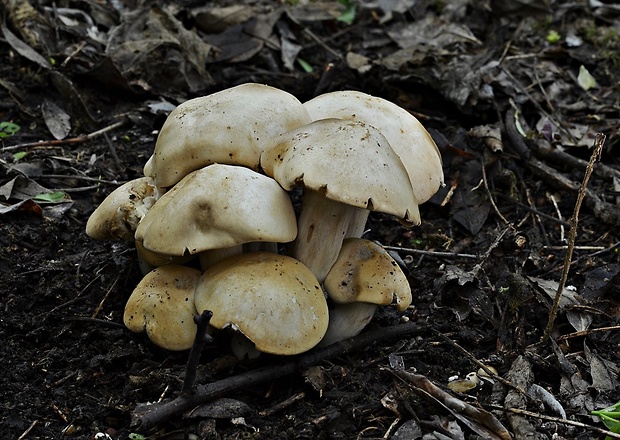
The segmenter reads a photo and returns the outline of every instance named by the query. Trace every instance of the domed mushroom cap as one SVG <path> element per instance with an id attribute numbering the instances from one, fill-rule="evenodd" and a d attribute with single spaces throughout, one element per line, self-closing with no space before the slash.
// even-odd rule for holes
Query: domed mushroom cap
<path id="1" fill-rule="evenodd" d="M 228 258 L 205 271 L 198 282 L 195 299 L 197 310 L 210 310 L 214 313 L 209 324 L 219 329 L 230 325 L 237 329 L 253 342 L 259 351 L 280 355 L 291 355 L 304 352 L 315 346 L 323 337 L 327 329 L 328 321 L 328 311 L 326 301 L 320 285 L 310 270 L 301 263 L 291 257 L 264 252 L 254 252 Z"/>
<path id="2" fill-rule="evenodd" d="M 101 240 L 110 239 L 133 241 L 135 231 L 140 221 L 146 213 L 153 205 L 160 195 L 151 177 L 143 177 L 128 182 L 117 188 L 105 198 L 103 202 L 96 208 L 87 221 L 86 232 L 92 238 Z"/>
<path id="3" fill-rule="evenodd" d="M 411 289 L 405 274 L 387 251 L 377 244 L 371 241 L 359 238 L 350 238 L 344 240 L 341 251 L 336 261 L 325 278 L 324 286 L 329 296 L 334 302 L 342 304 L 357 302 L 362 302 L 383 305 L 395 304 L 399 311 L 403 311 L 410 305 L 412 298 Z"/>
<path id="4" fill-rule="evenodd" d="M 153 270 L 144 277 L 133 291 L 126 305 L 124 313 L 124 323 L 129 330 L 138 333 L 146 331 L 148 337 L 155 344 L 165 349 L 177 351 L 191 348 L 196 335 L 196 325 L 193 319 L 197 313 L 194 300 L 194 294 L 196 283 L 202 273 L 196 269 L 173 264 L 169 264 Z"/>
<path id="5" fill-rule="evenodd" d="M 385 137 L 376 128 L 362 123 L 331 118 L 317 121 L 284 134 L 269 148 L 265 150 L 261 156 L 261 165 L 266 174 L 272 176 L 287 190 L 298 184 L 312 190 L 322 192 L 326 198 L 351 206 L 392 214 L 402 219 L 407 223 L 420 224 L 418 205 L 405 168 Z"/>
<path id="6" fill-rule="evenodd" d="M 420 122 L 406 110 L 387 100 L 356 91 L 338 91 L 320 95 L 304 103 L 313 120 L 336 118 L 363 122 L 374 126 L 385 136 L 396 153 L 401 159 L 407 170 L 418 203 L 423 203 L 432 197 L 443 183 L 443 176 L 441 156 L 437 147 L 430 135 Z"/>
<path id="7" fill-rule="evenodd" d="M 303 105 L 292 95 L 284 91 L 261 84 L 247 83 L 210 95 L 193 99 L 185 102 L 172 111 L 165 122 L 158 137 L 152 159 L 146 166 L 145 172 L 154 176 L 156 183 L 159 187 L 171 187 L 190 172 L 213 163 L 220 163 L 241 165 L 258 170 L 261 151 L 275 136 L 310 122 L 310 117 Z"/>
<path id="8" fill-rule="evenodd" d="M 228 165 L 214 164 L 189 174 L 170 190 L 164 194 L 142 220 L 136 231 L 136 239 L 141 241 L 146 249 L 168 255 L 176 255 L 195 254 L 202 251 L 223 248 L 254 241 L 288 242 L 295 239 L 297 232 L 296 220 L 293 206 L 287 193 L 273 179 L 243 167 Z"/>

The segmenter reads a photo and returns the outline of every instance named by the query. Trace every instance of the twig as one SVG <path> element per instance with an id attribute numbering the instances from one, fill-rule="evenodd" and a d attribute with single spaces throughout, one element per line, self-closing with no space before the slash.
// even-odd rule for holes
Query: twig
<path id="1" fill-rule="evenodd" d="M 581 256 L 571 262 L 571 266 L 572 266 L 581 261 L 585 259 L 591 259 L 592 257 L 599 256 L 614 250 L 620 247 L 620 241 L 611 246 L 586 255 Z M 541 277 L 545 277 L 551 274 L 563 269 L 564 265 L 558 265 L 558 266 L 548 270 L 542 273 L 538 273 L 537 276 Z M 574 250 L 580 249 L 580 247 L 575 245 Z M 563 246 L 563 250 L 568 249 L 568 246 Z"/>
<path id="2" fill-rule="evenodd" d="M 91 324 L 95 324 L 118 329 L 126 330 L 125 325 L 114 321 L 109 321 L 102 319 L 86 317 L 75 316 L 73 317 L 63 317 L 63 321 L 76 322 L 85 322 Z"/>
<path id="3" fill-rule="evenodd" d="M 305 398 L 306 395 L 305 392 L 300 392 L 269 408 L 259 412 L 259 416 L 266 417 L 274 414 L 286 408 L 296 402 Z"/>
<path id="4" fill-rule="evenodd" d="M 474 267 L 471 271 L 472 277 L 476 277 L 478 273 L 481 269 L 484 264 L 489 257 L 491 253 L 499 244 L 505 235 L 509 230 L 514 229 L 511 224 L 506 227 L 500 233 L 495 239 L 493 243 L 489 247 L 478 263 Z"/>
<path id="5" fill-rule="evenodd" d="M 61 145 L 81 143 L 113 130 L 120 127 L 126 123 L 125 119 L 115 123 L 89 134 L 77 136 L 77 137 L 65 139 L 59 139 L 40 141 L 15 145 L 11 146 L 3 147 L 0 151 L 4 152 L 8 151 L 12 151 L 20 149 L 44 146 L 57 146 Z"/>
<path id="6" fill-rule="evenodd" d="M 205 385 L 198 386 L 193 394 L 189 395 L 182 394 L 167 403 L 149 405 L 143 408 L 137 408 L 132 415 L 132 428 L 144 432 L 148 431 L 194 407 L 227 393 L 243 388 L 249 385 L 254 385 L 286 376 L 307 368 L 326 359 L 346 354 L 369 346 L 374 343 L 387 339 L 393 340 L 407 336 L 420 330 L 419 325 L 410 323 L 379 329 L 300 355 L 280 365 L 264 367 Z"/>
<path id="7" fill-rule="evenodd" d="M 542 341 L 546 341 L 550 336 L 557 314 L 564 287 L 566 283 L 571 264 L 571 261 L 576 239 L 578 223 L 579 212 L 586 193 L 586 188 L 594 167 L 595 162 L 600 159 L 602 150 L 606 137 L 602 133 L 598 133 L 595 138 L 593 151 L 584 175 L 583 181 L 580 187 L 575 205 L 573 214 L 570 220 L 571 226 L 569 233 L 568 247 L 565 256 L 563 268 L 555 298 L 549 313 L 549 319 L 543 336 Z"/>
<path id="8" fill-rule="evenodd" d="M 524 210 L 532 213 L 542 218 L 549 220 L 565 227 L 570 227 L 570 223 L 552 216 L 544 213 L 539 210 L 518 202 L 511 197 L 505 194 L 497 193 L 496 195 L 505 200 L 511 203 Z"/>
<path id="9" fill-rule="evenodd" d="M 505 224 L 513 228 L 511 224 L 501 213 L 494 199 L 490 189 L 488 183 L 484 161 L 481 161 L 481 169 L 482 175 L 485 191 L 493 208 L 496 213 Z"/>
<path id="10" fill-rule="evenodd" d="M 22 440 L 26 438 L 30 432 L 36 425 L 38 422 L 38 420 L 34 420 L 30 425 L 17 439 L 18 440 Z"/>
<path id="11" fill-rule="evenodd" d="M 484 406 L 489 409 L 503 411 L 550 421 L 560 424 L 568 425 L 586 429 L 614 438 L 620 439 L 620 434 L 609 431 L 595 426 L 572 420 L 565 419 L 532 412 L 516 408 L 505 408 L 501 406 L 485 404 Z"/>
<path id="12" fill-rule="evenodd" d="M 435 251 L 420 250 L 416 249 L 393 246 L 381 245 L 384 249 L 398 252 L 402 252 L 408 254 L 415 254 L 428 256 L 432 256 L 440 258 L 459 258 L 474 259 L 478 259 L 478 255 L 447 252 Z"/>
<path id="13" fill-rule="evenodd" d="M 194 317 L 194 320 L 197 326 L 195 339 L 190 352 L 186 368 L 186 372 L 183 387 L 181 393 L 187 395 L 193 393 L 195 384 L 197 370 L 201 354 L 206 343 L 212 340 L 211 336 L 207 332 L 209 323 L 213 315 L 213 312 L 209 310 L 204 310 L 201 314 Z"/>
<path id="14" fill-rule="evenodd" d="M 579 331 L 564 335 L 558 337 L 555 341 L 561 341 L 571 339 L 571 338 L 582 337 L 597 333 L 612 331 L 616 331 L 620 330 L 620 326 L 612 326 L 608 327 L 602 327 L 598 328 Z"/>
<path id="15" fill-rule="evenodd" d="M 551 195 L 550 193 L 549 198 L 555 208 L 558 219 L 563 220 L 562 215 L 556 200 L 552 193 Z M 560 225 L 560 240 L 561 242 L 565 242 L 565 232 L 564 225 Z"/>
<path id="16" fill-rule="evenodd" d="M 93 319 L 95 319 L 101 310 L 105 302 L 116 285 L 118 281 L 120 278 L 120 274 L 119 274 L 105 294 L 103 299 L 102 299 L 93 313 L 91 317 Z"/>

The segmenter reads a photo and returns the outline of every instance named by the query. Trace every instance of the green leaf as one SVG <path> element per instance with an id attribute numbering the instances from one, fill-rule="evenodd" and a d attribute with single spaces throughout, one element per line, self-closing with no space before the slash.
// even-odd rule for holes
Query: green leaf
<path id="1" fill-rule="evenodd" d="M 577 79 L 579 86 L 586 91 L 592 88 L 597 86 L 596 80 L 582 64 L 579 69 L 579 73 Z"/>
<path id="2" fill-rule="evenodd" d="M 0 138 L 9 136 L 13 135 L 19 131 L 20 130 L 20 126 L 11 122 L 3 121 L 4 122 L 0 122 Z"/>
<path id="3" fill-rule="evenodd" d="M 304 60 L 300 58 L 297 58 L 297 61 L 303 70 L 307 73 L 311 73 L 313 72 L 313 68 L 309 63 Z"/>
<path id="4" fill-rule="evenodd" d="M 350 0 L 338 0 L 340 4 L 344 5 L 346 8 L 344 12 L 336 19 L 349 25 L 352 24 L 355 19 L 356 15 L 356 10 L 354 1 Z"/>
<path id="5" fill-rule="evenodd" d="M 16 162 L 24 158 L 28 153 L 24 151 L 20 151 L 22 152 L 17 152 L 13 154 L 14 161 Z"/>
<path id="6" fill-rule="evenodd" d="M 550 30 L 547 35 L 546 39 L 548 43 L 553 44 L 554 44 L 560 41 L 561 37 L 559 33 L 558 32 L 554 30 Z"/>
<path id="7" fill-rule="evenodd" d="M 612 432 L 616 433 L 620 433 L 620 401 L 614 405 L 607 408 L 601 410 L 591 411 L 591 414 L 598 416 L 603 422 L 608 429 Z"/>
<path id="8" fill-rule="evenodd" d="M 61 191 L 54 191 L 56 192 L 44 193 L 38 194 L 33 197 L 33 200 L 37 201 L 54 203 L 64 201 L 62 200 L 68 199 L 67 195 Z"/>

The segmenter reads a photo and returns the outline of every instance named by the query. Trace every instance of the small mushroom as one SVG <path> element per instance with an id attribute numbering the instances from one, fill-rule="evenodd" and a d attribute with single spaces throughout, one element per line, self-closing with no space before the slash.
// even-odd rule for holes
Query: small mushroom
<path id="1" fill-rule="evenodd" d="M 344 304 L 355 302 L 365 302 L 380 305 L 395 305 L 398 311 L 404 311 L 411 303 L 412 298 L 411 289 L 406 276 L 398 264 L 383 247 L 372 241 L 360 238 L 349 238 L 344 240 L 341 250 L 336 261 L 325 278 L 324 285 L 329 297 L 336 303 Z"/>
<path id="2" fill-rule="evenodd" d="M 201 274 L 199 270 L 184 266 L 173 264 L 168 264 L 150 272 L 141 280 L 132 293 L 126 305 L 124 313 L 124 323 L 129 330 L 138 333 L 146 331 L 148 337 L 155 344 L 163 348 L 174 351 L 185 350 L 191 348 L 196 335 L 196 325 L 193 318 L 197 314 L 194 298 L 196 284 Z"/>
<path id="3" fill-rule="evenodd" d="M 223 253 L 241 253 L 241 244 L 251 242 L 290 242 L 296 237 L 297 229 L 294 210 L 288 194 L 271 178 L 240 166 L 213 164 L 189 174 L 161 197 L 140 223 L 136 232 L 136 239 L 141 241 L 146 249 L 168 255 L 193 255 L 205 251 L 218 249 Z M 217 258 L 208 265 L 218 262 Z"/>
<path id="4" fill-rule="evenodd" d="M 323 337 L 327 329 L 328 321 L 327 305 L 322 289 L 312 272 L 300 262 L 290 257 L 266 252 L 252 252 L 226 259 L 205 271 L 198 281 L 195 297 L 197 311 L 210 310 L 214 313 L 209 324 L 219 330 L 229 326 L 245 335 L 262 352 L 280 355 L 291 355 L 304 352 L 315 346 Z"/>
<path id="5" fill-rule="evenodd" d="M 88 219 L 85 232 L 92 238 L 100 240 L 123 240 L 131 242 L 134 240 L 134 234 L 140 221 L 157 200 L 160 195 L 151 177 L 143 177 L 128 182 L 117 188 L 105 198 Z"/>
<path id="6" fill-rule="evenodd" d="M 371 320 L 378 305 L 395 305 L 398 311 L 403 311 L 410 305 L 412 298 L 411 289 L 406 276 L 398 265 L 385 249 L 371 241 L 359 238 L 349 238 L 344 240 L 342 248 L 336 261 L 330 270 L 324 282 L 324 287 L 329 297 L 336 305 L 330 311 L 330 321 L 327 333 L 320 345 L 327 345 L 358 334 Z"/>
<path id="7" fill-rule="evenodd" d="M 294 244 L 293 256 L 309 267 L 321 282 L 336 259 L 349 226 L 358 222 L 358 217 L 367 215 L 366 210 L 373 210 L 395 215 L 408 225 L 420 223 L 418 206 L 406 169 L 383 135 L 372 126 L 358 122 L 335 119 L 320 120 L 283 134 L 273 146 L 265 150 L 261 157 L 261 164 L 266 174 L 272 176 L 288 191 L 296 185 L 302 185 L 304 189 L 301 212 L 298 221 L 298 237 Z"/>
<path id="8" fill-rule="evenodd" d="M 399 106 L 387 100 L 357 91 L 337 91 L 320 95 L 304 103 L 313 120 L 336 118 L 361 122 L 372 125 L 384 135 L 395 152 L 400 158 L 407 171 L 416 197 L 416 201 L 420 204 L 431 198 L 443 183 L 443 176 L 441 155 L 435 143 L 425 128 L 411 113 Z M 351 227 L 346 236 L 361 236 L 364 229 L 366 218 L 360 218 L 358 224 Z"/>
<path id="9" fill-rule="evenodd" d="M 180 181 L 186 175 L 193 171 L 214 163 L 241 165 L 258 171 L 261 151 L 279 134 L 309 123 L 310 117 L 303 105 L 292 95 L 286 92 L 266 85 L 247 83 L 206 96 L 197 98 L 184 102 L 171 112 L 160 131 L 152 158 L 145 164 L 145 174 L 153 176 L 158 186 L 168 188 Z"/>

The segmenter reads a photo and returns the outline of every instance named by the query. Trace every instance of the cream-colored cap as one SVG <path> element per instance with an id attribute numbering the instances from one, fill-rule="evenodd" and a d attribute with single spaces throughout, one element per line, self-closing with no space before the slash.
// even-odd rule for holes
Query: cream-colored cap
<path id="1" fill-rule="evenodd" d="M 305 107 L 292 95 L 286 92 L 266 85 L 247 83 L 206 96 L 197 98 L 184 102 L 171 112 L 161 129 L 156 144 L 153 156 L 145 166 L 145 172 L 154 177 L 158 187 L 171 187 L 192 171 L 214 163 L 220 163 L 241 165 L 258 170 L 260 155 L 264 147 L 271 143 L 272 138 L 282 133 L 309 123 L 311 119 Z"/>
<path id="2" fill-rule="evenodd" d="M 166 349 L 176 351 L 190 349 L 195 338 L 196 328 L 194 317 L 197 313 L 194 300 L 194 293 L 196 284 L 201 274 L 200 270 L 174 264 L 168 264 L 150 272 L 141 280 L 132 293 L 126 305 L 124 313 L 124 323 L 129 330 L 139 333 L 146 331 L 148 337 L 155 344 Z"/>
<path id="3" fill-rule="evenodd" d="M 122 239 L 130 242 L 134 241 L 134 234 L 139 222 L 157 199 L 159 194 L 152 178 L 148 177 L 143 177 L 125 183 L 108 195 L 89 217 L 86 227 L 86 232 L 91 238 L 102 240 L 118 240 Z"/>
<path id="4" fill-rule="evenodd" d="M 347 120 L 358 121 L 372 125 L 384 135 L 396 153 L 401 159 L 408 173 L 418 203 L 423 203 L 432 197 L 443 183 L 443 176 L 441 155 L 435 143 L 423 125 L 409 112 L 397 105 L 387 100 L 356 91 L 338 91 L 320 95 L 304 103 L 313 120 L 332 118 L 338 118 Z"/>
<path id="5" fill-rule="evenodd" d="M 168 255 L 179 255 L 194 254 L 207 250 L 224 248 L 255 241 L 290 242 L 296 237 L 297 229 L 294 209 L 287 193 L 271 178 L 240 166 L 214 164 L 192 172 L 162 196 L 141 221 L 136 231 L 136 239 L 141 241 L 146 249 Z"/>
<path id="6" fill-rule="evenodd" d="M 226 259 L 205 271 L 198 282 L 195 299 L 197 311 L 209 310 L 214 313 L 209 324 L 218 329 L 230 326 L 242 333 L 255 344 L 259 351 L 280 355 L 291 355 L 304 352 L 315 346 L 323 337 L 327 329 L 328 321 L 328 313 L 327 304 L 321 287 L 312 272 L 300 262 L 290 257 L 266 252 L 254 252 L 240 255 Z"/>
<path id="7" fill-rule="evenodd" d="M 391 214 L 401 219 L 408 224 L 420 224 L 418 205 L 407 172 L 400 159 L 384 136 L 375 127 L 359 122 L 331 118 L 317 121 L 284 134 L 269 148 L 264 151 L 261 157 L 261 165 L 266 174 L 273 176 L 287 191 L 298 184 L 315 191 L 323 193 L 326 198 L 348 205 Z"/>
<path id="8" fill-rule="evenodd" d="M 334 302 L 343 304 L 355 302 L 363 302 L 381 305 L 395 304 L 399 311 L 403 311 L 410 305 L 412 298 L 411 289 L 406 276 L 396 262 L 384 248 L 371 241 L 360 238 L 349 238 L 344 240 L 339 256 L 327 275 L 324 282 L 324 286 L 329 296 Z"/>

